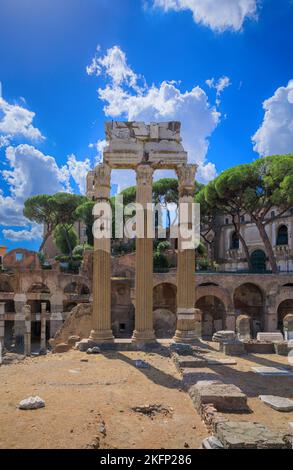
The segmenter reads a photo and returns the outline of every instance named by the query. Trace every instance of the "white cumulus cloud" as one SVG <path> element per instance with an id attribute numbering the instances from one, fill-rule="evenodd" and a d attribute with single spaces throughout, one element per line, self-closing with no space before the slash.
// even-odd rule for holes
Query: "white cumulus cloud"
<path id="1" fill-rule="evenodd" d="M 260 127 L 252 138 L 254 145 L 254 150 L 261 156 L 266 156 L 276 154 L 282 154 L 293 153 L 293 80 L 290 80 L 287 86 L 280 87 L 275 91 L 274 95 L 265 101 L 264 100 L 263 107 L 265 112 L 263 121 Z"/>
<path id="2" fill-rule="evenodd" d="M 173 10 L 178 12 L 181 11 L 188 10 L 192 12 L 194 21 L 199 24 L 209 27 L 213 30 L 218 32 L 222 32 L 226 30 L 239 31 L 242 29 L 244 23 L 247 18 L 257 18 L 257 8 L 258 0 L 153 0 L 153 5 L 167 11 Z"/>
<path id="3" fill-rule="evenodd" d="M 90 169 L 90 163 L 88 159 L 84 161 L 78 161 L 74 155 L 68 156 L 67 163 L 60 167 L 57 163 L 54 157 L 46 155 L 31 145 L 26 144 L 22 144 L 15 147 L 11 146 L 7 148 L 5 153 L 8 169 L 2 170 L 0 175 L 3 180 L 8 186 L 8 194 L 4 195 L 0 190 L 0 226 L 8 226 L 11 228 L 2 229 L 3 236 L 13 241 L 40 239 L 41 227 L 36 224 L 31 224 L 23 215 L 23 208 L 25 200 L 33 195 L 42 194 L 52 194 L 63 191 L 67 192 L 72 191 L 70 181 L 74 181 L 78 186 L 81 193 L 85 191 L 86 174 Z"/>
<path id="4" fill-rule="evenodd" d="M 32 224 L 31 228 L 21 230 L 7 229 L 3 229 L 2 231 L 4 238 L 9 239 L 9 240 L 14 242 L 25 241 L 30 241 L 41 240 L 43 235 L 43 229 L 42 225 L 36 224 Z"/>
<path id="5" fill-rule="evenodd" d="M 17 137 L 22 137 L 29 140 L 34 141 L 45 139 L 41 133 L 40 130 L 33 126 L 33 122 L 35 115 L 35 113 L 21 106 L 13 104 L 9 104 L 7 101 L 0 97 L 0 147 L 8 144 L 12 138 Z"/>
<path id="6" fill-rule="evenodd" d="M 145 80 L 141 77 L 142 85 L 138 85 L 137 74 L 133 72 L 127 63 L 126 54 L 117 46 L 111 49 L 107 49 L 106 55 L 100 58 L 96 55 L 94 61 L 99 64 L 98 75 L 104 74 L 109 80 L 104 87 L 98 88 L 98 97 L 105 103 L 104 110 L 107 117 L 149 122 L 177 120 L 182 122 L 182 130 L 183 144 L 189 155 L 189 161 L 198 163 L 200 168 L 199 173 L 204 181 L 212 179 L 216 174 L 215 164 L 205 161 L 209 145 L 209 138 L 219 123 L 221 115 L 215 106 L 211 105 L 205 92 L 200 86 L 194 86 L 191 90 L 181 91 L 177 83 L 173 81 L 164 81 L 158 85 L 147 86 Z M 116 72 L 115 61 L 116 59 L 118 69 L 127 70 L 127 74 L 119 73 L 119 79 Z M 219 84 L 223 89 L 228 85 L 225 79 L 225 84 Z M 123 68 L 121 64 L 121 58 L 123 58 Z M 111 68 L 107 65 L 111 62 Z M 117 176 L 118 182 L 122 183 Z"/>

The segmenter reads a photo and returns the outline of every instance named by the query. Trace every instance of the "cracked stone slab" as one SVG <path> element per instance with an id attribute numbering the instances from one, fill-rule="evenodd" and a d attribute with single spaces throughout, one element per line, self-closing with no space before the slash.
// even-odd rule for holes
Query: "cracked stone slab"
<path id="1" fill-rule="evenodd" d="M 201 406 L 205 404 L 213 404 L 217 411 L 230 412 L 241 412 L 249 410 L 247 403 L 247 396 L 236 386 L 232 384 L 225 384 L 219 381 L 212 381 L 201 381 L 189 388 L 189 394 L 196 409 L 200 410 Z"/>
<path id="2" fill-rule="evenodd" d="M 261 401 L 275 410 L 282 412 L 288 412 L 293 411 L 293 400 L 291 400 L 287 398 L 269 395 L 260 395 L 259 397 Z"/>
<path id="3" fill-rule="evenodd" d="M 237 363 L 238 362 L 234 359 L 225 359 L 213 357 L 209 357 L 205 356 L 205 358 L 207 362 L 208 365 L 236 365 Z"/>
<path id="4" fill-rule="evenodd" d="M 215 435 L 223 445 L 225 449 L 291 449 L 290 438 L 283 433 L 274 431 L 259 423 L 232 421 L 218 422 L 215 427 Z"/>
<path id="5" fill-rule="evenodd" d="M 184 356 L 176 354 L 173 354 L 173 360 L 178 369 L 186 368 L 190 368 L 207 367 L 207 362 L 205 358 L 199 357 L 192 356 L 192 355 Z"/>
<path id="6" fill-rule="evenodd" d="M 274 367 L 253 367 L 250 369 L 254 372 L 259 374 L 263 376 L 282 376 L 293 377 L 293 372 L 282 368 Z"/>

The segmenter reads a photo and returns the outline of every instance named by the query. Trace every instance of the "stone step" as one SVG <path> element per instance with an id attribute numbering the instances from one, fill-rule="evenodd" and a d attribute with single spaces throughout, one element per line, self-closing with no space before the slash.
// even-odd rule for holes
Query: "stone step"
<path id="1" fill-rule="evenodd" d="M 215 437 L 221 442 L 225 449 L 288 449 L 292 448 L 292 444 L 290 442 L 290 438 L 281 432 L 274 431 L 259 423 L 234 421 L 224 421 L 222 422 L 218 422 L 215 426 Z"/>
<path id="2" fill-rule="evenodd" d="M 249 411 L 247 403 L 247 397 L 239 388 L 232 384 L 225 384 L 219 381 L 208 381 L 207 380 L 198 382 L 189 388 L 189 394 L 196 409 L 200 411 L 202 405 L 207 404 L 213 404 L 217 411 L 228 412 L 240 412 Z"/>

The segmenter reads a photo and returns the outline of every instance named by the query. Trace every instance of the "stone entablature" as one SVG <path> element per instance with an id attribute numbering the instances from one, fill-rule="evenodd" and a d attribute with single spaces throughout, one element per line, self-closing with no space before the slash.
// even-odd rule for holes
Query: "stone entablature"
<path id="1" fill-rule="evenodd" d="M 181 142 L 180 130 L 181 126 L 180 122 L 167 122 L 146 124 L 142 122 L 120 122 L 114 121 L 105 123 L 105 128 L 107 143 L 104 153 L 104 162 L 114 169 L 125 168 L 135 169 L 140 163 L 150 163 L 154 169 L 163 168 L 176 169 L 178 165 L 182 165 L 187 163 L 187 153 L 185 152 Z"/>

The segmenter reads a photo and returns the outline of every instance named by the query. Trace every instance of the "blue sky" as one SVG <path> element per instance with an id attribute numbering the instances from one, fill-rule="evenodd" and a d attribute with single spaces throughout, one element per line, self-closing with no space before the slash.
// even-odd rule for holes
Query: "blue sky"
<path id="1" fill-rule="evenodd" d="M 293 72 L 292 68 L 293 46 L 292 32 L 293 16 L 293 3 L 289 0 L 124 0 L 0 0 L 0 80 L 2 84 L 2 97 L 0 104 L 0 243 L 12 248 L 19 246 L 37 249 L 40 243 L 40 227 L 31 224 L 22 217 L 22 202 L 31 195 L 62 190 L 77 192 L 83 191 L 86 172 L 99 160 L 104 138 L 103 122 L 107 119 L 165 120 L 178 119 L 182 121 L 182 132 L 190 160 L 199 163 L 199 179 L 206 182 L 227 167 L 275 153 L 293 152 Z M 133 183 L 133 172 L 113 174 L 113 184 L 126 185 Z"/>

